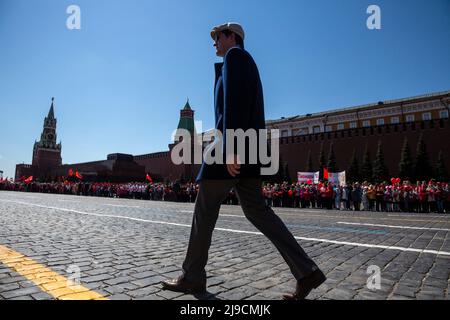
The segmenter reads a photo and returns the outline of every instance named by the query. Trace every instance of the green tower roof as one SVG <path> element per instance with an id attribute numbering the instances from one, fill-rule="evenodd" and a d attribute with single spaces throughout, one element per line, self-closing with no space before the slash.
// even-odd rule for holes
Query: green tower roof
<path id="1" fill-rule="evenodd" d="M 189 99 L 187 99 L 187 101 L 183 109 L 184 110 L 192 110 L 189 103 Z"/>
<path id="2" fill-rule="evenodd" d="M 189 103 L 189 99 L 188 99 L 184 107 L 181 111 L 180 119 L 178 125 L 177 129 L 185 129 L 192 132 L 195 131 L 195 128 L 193 116 L 193 111 L 190 106 Z"/>
<path id="3" fill-rule="evenodd" d="M 194 125 L 194 121 L 192 118 L 182 117 L 181 117 L 179 121 L 177 129 L 185 129 L 189 131 L 194 131 L 195 127 Z"/>

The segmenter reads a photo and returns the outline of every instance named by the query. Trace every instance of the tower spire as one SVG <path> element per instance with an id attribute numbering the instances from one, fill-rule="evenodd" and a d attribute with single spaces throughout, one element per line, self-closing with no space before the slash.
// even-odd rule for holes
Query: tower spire
<path id="1" fill-rule="evenodd" d="M 189 103 L 189 98 L 187 98 L 187 101 L 183 109 L 184 110 L 192 110 Z"/>
<path id="2" fill-rule="evenodd" d="M 54 97 L 52 97 L 52 101 L 51 105 L 47 118 L 52 119 L 54 119 Z"/>
<path id="3" fill-rule="evenodd" d="M 185 129 L 191 132 L 195 132 L 194 119 L 194 111 L 191 107 L 189 103 L 189 98 L 187 98 L 187 101 L 183 109 L 180 110 L 180 118 L 177 129 Z"/>

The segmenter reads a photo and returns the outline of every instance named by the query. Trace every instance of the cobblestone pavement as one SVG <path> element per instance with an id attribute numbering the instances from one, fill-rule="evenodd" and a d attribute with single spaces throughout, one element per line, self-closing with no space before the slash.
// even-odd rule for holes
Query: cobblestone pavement
<path id="1" fill-rule="evenodd" d="M 227 300 L 254 299 L 280 299 L 282 294 L 293 290 L 295 282 L 286 264 L 272 244 L 246 220 L 239 206 L 222 206 L 213 239 L 208 266 L 208 294 L 193 296 L 161 290 L 160 280 L 178 276 L 187 246 L 194 204 L 28 193 L 0 192 L 0 245 L 22 254 L 65 277 L 71 277 L 74 265 L 80 269 L 80 284 L 109 299 L 223 299 Z M 450 215 L 361 212 L 276 208 L 275 212 L 280 216 L 305 250 L 327 275 L 327 281 L 311 293 L 310 299 L 449 299 L 450 247 Z M 0 258 L 0 299 L 55 299 L 49 293 L 9 267 Z M 367 282 L 369 277 L 368 268 L 373 265 L 380 269 L 381 284 L 379 289 L 368 289 Z"/>

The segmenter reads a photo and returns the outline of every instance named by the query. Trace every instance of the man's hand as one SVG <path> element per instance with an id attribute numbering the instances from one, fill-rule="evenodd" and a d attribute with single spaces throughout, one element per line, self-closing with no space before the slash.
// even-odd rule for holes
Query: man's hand
<path id="1" fill-rule="evenodd" d="M 240 170 L 241 164 L 239 156 L 234 154 L 230 155 L 227 156 L 226 166 L 227 166 L 228 173 L 233 177 L 234 177 L 241 172 L 238 170 Z"/>

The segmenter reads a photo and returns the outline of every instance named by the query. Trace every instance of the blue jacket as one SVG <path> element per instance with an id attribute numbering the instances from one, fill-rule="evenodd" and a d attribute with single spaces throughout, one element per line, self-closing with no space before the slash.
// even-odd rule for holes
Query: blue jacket
<path id="1" fill-rule="evenodd" d="M 226 142 L 225 135 L 226 129 L 236 129 L 240 128 L 245 130 L 252 128 L 256 130 L 265 129 L 265 119 L 264 112 L 263 91 L 258 69 L 253 59 L 249 53 L 239 47 L 234 47 L 229 50 L 224 58 L 224 63 L 215 63 L 214 109 L 215 107 L 215 129 L 221 131 L 223 135 L 223 164 L 207 164 L 203 161 L 202 165 L 196 180 L 198 182 L 204 179 L 235 179 L 228 173 L 224 158 Z M 240 174 L 234 178 L 245 177 L 260 177 L 260 172 L 261 164 L 258 157 L 257 164 L 241 164 Z M 248 142 L 247 140 L 246 149 L 247 158 L 245 163 L 248 163 Z"/>

